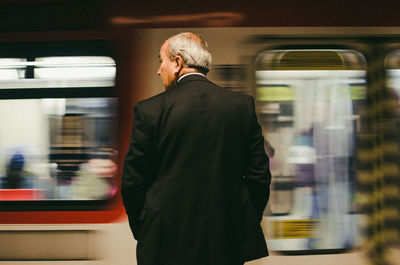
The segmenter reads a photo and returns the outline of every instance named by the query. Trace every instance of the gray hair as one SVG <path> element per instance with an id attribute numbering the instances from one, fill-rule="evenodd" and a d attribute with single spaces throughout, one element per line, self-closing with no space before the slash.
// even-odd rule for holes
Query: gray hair
<path id="1" fill-rule="evenodd" d="M 185 32 L 173 36 L 169 39 L 168 50 L 171 61 L 177 56 L 181 57 L 183 61 L 183 65 L 187 67 L 193 68 L 204 74 L 208 73 L 211 67 L 212 59 L 208 44 L 201 36 L 195 33 L 189 32 Z"/>

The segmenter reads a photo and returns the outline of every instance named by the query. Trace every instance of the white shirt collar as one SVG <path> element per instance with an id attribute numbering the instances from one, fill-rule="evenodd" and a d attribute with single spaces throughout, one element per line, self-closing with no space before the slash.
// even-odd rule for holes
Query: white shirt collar
<path id="1" fill-rule="evenodd" d="M 197 72 L 192 72 L 194 73 L 188 73 L 183 75 L 178 79 L 177 83 L 183 78 L 190 75 L 200 75 L 205 77 L 205 75 L 201 73 Z"/>

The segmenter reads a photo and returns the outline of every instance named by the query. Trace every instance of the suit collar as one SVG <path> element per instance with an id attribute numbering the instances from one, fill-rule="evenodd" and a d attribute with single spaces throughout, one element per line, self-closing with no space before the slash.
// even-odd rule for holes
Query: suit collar
<path id="1" fill-rule="evenodd" d="M 189 75 L 183 76 L 183 78 L 178 82 L 176 86 L 179 86 L 188 82 L 193 81 L 207 81 L 209 80 L 205 77 L 207 76 L 196 74 L 193 74 Z"/>
<path id="2" fill-rule="evenodd" d="M 192 73 L 187 73 L 183 75 L 180 77 L 179 78 L 177 82 L 178 84 L 180 81 L 180 80 L 187 76 L 192 75 L 197 75 L 206 76 L 204 74 L 197 72 L 190 72 Z"/>

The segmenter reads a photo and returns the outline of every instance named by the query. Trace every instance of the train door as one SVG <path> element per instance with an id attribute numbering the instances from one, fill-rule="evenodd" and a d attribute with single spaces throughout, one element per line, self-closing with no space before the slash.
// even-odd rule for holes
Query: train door
<path id="1" fill-rule="evenodd" d="M 333 47 L 305 47 L 287 46 L 263 51 L 256 57 L 255 86 L 255 97 L 258 103 L 259 120 L 264 128 L 265 148 L 270 158 L 270 166 L 272 175 L 271 196 L 269 206 L 266 210 L 264 226 L 271 250 L 291 252 L 306 252 L 327 253 L 352 248 L 360 243 L 357 227 L 359 220 L 355 207 L 355 149 L 358 135 L 361 130 L 360 118 L 365 107 L 366 93 L 366 60 L 360 52 L 352 49 Z"/>

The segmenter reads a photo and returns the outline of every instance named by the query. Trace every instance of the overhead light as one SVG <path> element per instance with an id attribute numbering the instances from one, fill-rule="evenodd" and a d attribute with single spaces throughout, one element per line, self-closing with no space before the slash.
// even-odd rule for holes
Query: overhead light
<path id="1" fill-rule="evenodd" d="M 115 78 L 116 72 L 115 62 L 111 57 L 93 56 L 72 56 L 68 57 L 50 57 L 36 58 L 35 63 L 35 79 L 57 79 L 61 78 L 66 79 L 76 79 L 83 78 L 87 79 L 94 78 Z"/>

